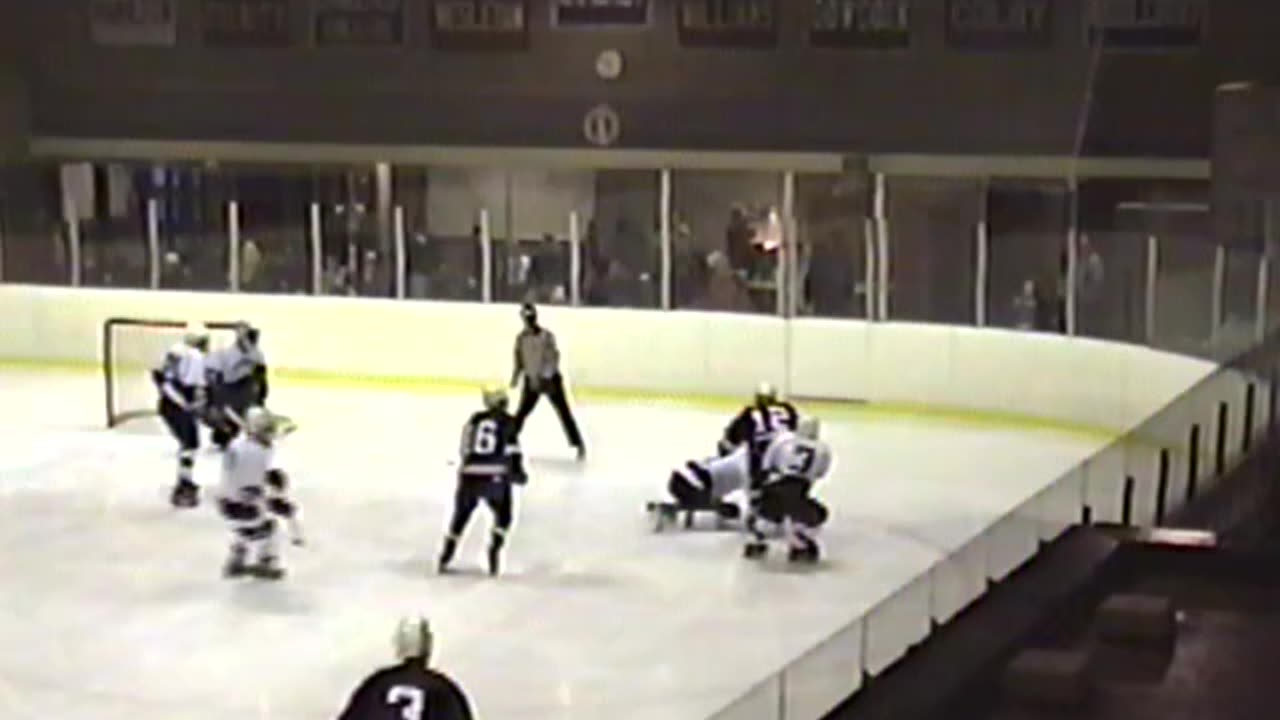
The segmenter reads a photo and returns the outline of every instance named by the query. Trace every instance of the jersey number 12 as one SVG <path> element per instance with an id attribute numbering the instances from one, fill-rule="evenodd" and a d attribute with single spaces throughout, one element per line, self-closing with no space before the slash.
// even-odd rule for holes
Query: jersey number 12
<path id="1" fill-rule="evenodd" d="M 405 720 L 424 720 L 426 707 L 426 699 L 424 691 L 418 687 L 406 685 L 397 685 L 390 687 L 385 698 L 387 703 L 400 709 L 400 719 Z"/>

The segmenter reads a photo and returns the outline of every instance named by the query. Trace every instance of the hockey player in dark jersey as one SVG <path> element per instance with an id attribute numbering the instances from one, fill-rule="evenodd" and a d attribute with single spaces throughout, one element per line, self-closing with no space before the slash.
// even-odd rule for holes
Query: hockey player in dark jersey
<path id="1" fill-rule="evenodd" d="M 797 411 L 791 403 L 779 399 L 777 391 L 771 384 L 762 383 L 756 393 L 753 403 L 745 407 L 733 420 L 727 428 L 719 446 L 720 455 L 727 455 L 745 444 L 748 450 L 748 473 L 753 482 L 761 481 L 761 460 L 768 445 L 779 432 L 795 430 L 798 420 Z"/>
<path id="2" fill-rule="evenodd" d="M 378 670 L 363 681 L 353 693 L 338 720 L 470 720 L 473 716 L 467 698 L 458 685 L 445 675 L 428 667 L 433 645 L 433 635 L 426 620 L 421 618 L 408 618 L 399 623 L 394 638 L 394 644 L 397 663 Z"/>
<path id="3" fill-rule="evenodd" d="M 488 567 L 491 575 L 498 574 L 501 551 L 513 519 L 513 485 L 523 485 L 527 479 L 517 438 L 518 430 L 515 420 L 508 412 L 508 397 L 504 389 L 497 387 L 484 390 L 482 397 L 485 409 L 472 415 L 464 427 L 460 450 L 460 465 L 453 513 L 438 564 L 439 572 L 446 572 L 455 554 L 459 540 L 478 502 L 483 499 L 493 513 L 494 520 L 488 552 Z"/>
<path id="4" fill-rule="evenodd" d="M 244 322 L 235 325 L 235 344 L 211 353 L 208 364 L 210 392 L 209 424 L 212 428 L 212 441 L 223 449 L 243 429 L 245 412 L 251 406 L 264 406 L 268 395 L 267 365 L 259 344 L 260 330 Z"/>

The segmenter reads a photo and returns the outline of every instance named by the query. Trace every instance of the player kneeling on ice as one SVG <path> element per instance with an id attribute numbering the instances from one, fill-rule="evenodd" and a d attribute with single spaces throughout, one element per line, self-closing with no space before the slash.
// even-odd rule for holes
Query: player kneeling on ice
<path id="1" fill-rule="evenodd" d="M 244 434 L 232 441 L 223 457 L 222 480 L 219 502 L 220 512 L 230 525 L 233 537 L 229 556 L 223 574 L 230 578 L 245 576 L 275 580 L 285 576 L 279 561 L 278 539 L 276 517 L 283 518 L 290 526 L 293 543 L 300 546 L 303 542 L 295 505 L 288 498 L 287 475 L 273 466 L 275 422 L 268 412 L 259 407 L 251 407 L 245 413 Z"/>
<path id="2" fill-rule="evenodd" d="M 519 431 L 515 419 L 508 411 L 508 396 L 504 389 L 497 387 L 483 390 L 484 410 L 473 414 L 464 426 L 460 451 L 461 466 L 458 473 L 453 512 L 437 568 L 442 573 L 447 571 L 456 551 L 459 540 L 478 502 L 483 499 L 495 516 L 488 552 L 488 567 L 491 575 L 498 575 L 500 554 L 513 519 L 513 485 L 524 485 L 527 481 L 517 437 Z"/>
<path id="3" fill-rule="evenodd" d="M 727 498 L 735 492 L 746 487 L 748 469 L 745 447 L 732 454 L 721 457 L 690 461 L 672 471 L 667 485 L 672 501 L 649 502 L 647 510 L 655 516 L 655 529 L 660 531 L 675 521 L 678 515 L 683 514 L 685 518 L 685 527 L 691 527 L 694 515 L 701 512 L 713 513 L 716 517 L 718 526 L 722 527 L 727 523 L 739 520 L 741 513 L 740 506 Z"/>
<path id="4" fill-rule="evenodd" d="M 210 389 L 208 423 L 212 429 L 212 441 L 223 450 L 243 427 L 245 414 L 251 406 L 264 406 L 268 397 L 267 364 L 259 345 L 260 330 L 242 321 L 235 326 L 235 342 L 210 354 L 207 365 Z"/>
<path id="5" fill-rule="evenodd" d="M 767 552 L 766 538 L 759 526 L 761 520 L 781 525 L 789 547 L 788 559 L 793 562 L 817 562 L 820 553 L 816 538 L 817 530 L 828 518 L 828 508 L 811 496 L 812 486 L 827 474 L 831 465 L 831 452 L 829 446 L 819 438 L 819 421 L 812 416 L 799 420 L 796 431 L 779 434 L 770 444 L 762 460 L 763 481 L 752 484 L 750 508 L 746 523 L 749 540 L 743 551 L 747 558 L 760 558 Z"/>

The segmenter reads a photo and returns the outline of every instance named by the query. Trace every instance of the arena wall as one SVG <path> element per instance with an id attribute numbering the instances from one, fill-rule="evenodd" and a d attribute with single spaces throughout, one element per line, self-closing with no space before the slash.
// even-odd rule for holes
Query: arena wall
<path id="1" fill-rule="evenodd" d="M 1132 431 L 1043 488 L 868 611 L 748 691 L 715 716 L 715 720 L 774 720 L 821 717 L 860 687 L 865 677 L 878 675 L 1038 552 L 1041 546 L 1082 520 L 1154 525 L 1198 490 L 1203 492 L 1269 426 L 1277 399 L 1268 379 L 1143 347 L 1043 334 L 937 325 L 778 318 L 707 313 L 545 308 L 545 321 L 558 335 L 575 393 L 730 399 L 738 403 L 762 379 L 772 380 L 809 405 L 815 401 L 863 402 L 912 413 L 947 414 L 1021 424 L 1045 424 L 1110 433 Z M 263 329 L 265 350 L 279 374 L 317 382 L 418 384 L 433 388 L 460 387 L 507 377 L 518 320 L 515 306 L 292 296 L 100 290 L 0 285 L 0 366 L 98 368 L 102 325 L 110 317 L 218 321 L 249 319 Z"/>
<path id="2" fill-rule="evenodd" d="M 868 403 L 907 412 L 945 413 L 1029 423 L 1054 424 L 1107 433 L 1126 431 L 1214 370 L 1213 363 L 1138 346 L 1055 335 L 942 325 L 819 319 L 782 320 L 774 317 L 713 313 L 546 307 L 543 320 L 558 336 L 570 382 L 578 393 L 739 399 L 767 379 L 802 399 Z M 212 293 L 102 290 L 0 285 L 4 330 L 0 337 L 0 360 L 91 367 L 100 361 L 102 322 L 112 317 L 253 321 L 264 330 L 264 346 L 273 365 L 281 374 L 324 381 L 367 381 L 462 385 L 505 380 L 510 373 L 513 337 L 520 326 L 515 307 L 507 305 Z"/>

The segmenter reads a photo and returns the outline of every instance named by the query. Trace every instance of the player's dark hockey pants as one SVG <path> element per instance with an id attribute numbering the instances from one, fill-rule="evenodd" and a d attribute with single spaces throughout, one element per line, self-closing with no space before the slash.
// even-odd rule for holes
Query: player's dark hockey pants
<path id="1" fill-rule="evenodd" d="M 257 386 L 252 378 L 246 378 L 238 382 L 225 385 L 219 388 L 214 404 L 221 410 L 223 416 L 213 430 L 213 441 L 220 446 L 224 446 L 239 433 L 239 428 L 227 415 L 224 409 L 229 409 L 242 420 L 250 407 L 257 403 Z"/>
<path id="2" fill-rule="evenodd" d="M 494 538 L 504 537 L 513 522 L 513 497 L 511 485 L 505 478 L 497 478 L 491 475 L 460 475 L 455 495 L 454 509 L 449 528 L 449 537 L 456 540 L 460 537 L 478 503 L 482 500 L 488 505 L 494 516 Z"/>
<path id="3" fill-rule="evenodd" d="M 536 389 L 527 377 L 524 383 L 518 408 L 514 418 L 517 433 L 522 430 L 525 420 L 532 411 L 543 394 L 547 395 L 558 416 L 565 434 L 571 446 L 575 448 L 583 448 L 582 437 L 568 402 L 561 375 L 558 373 L 550 378 L 542 380 Z"/>
<path id="4" fill-rule="evenodd" d="M 159 403 L 159 413 L 169 431 L 179 442 L 181 449 L 193 451 L 198 450 L 199 440 L 197 421 L 193 414 L 165 397 Z"/>
<path id="5" fill-rule="evenodd" d="M 760 492 L 757 507 L 757 516 L 774 524 L 779 524 L 788 519 L 806 528 L 818 528 L 827 521 L 829 513 L 824 504 L 809 496 L 811 483 L 799 477 L 787 477 L 765 485 Z"/>
<path id="6" fill-rule="evenodd" d="M 687 508 L 709 508 L 713 503 L 713 497 L 709 487 L 700 486 L 692 482 L 680 472 L 673 472 L 670 477 L 667 489 L 680 506 Z"/>
<path id="7" fill-rule="evenodd" d="M 177 479 L 179 489 L 185 492 L 194 489 L 192 478 L 195 455 L 199 445 L 199 431 L 196 417 L 189 411 L 174 403 L 167 397 L 162 397 L 159 404 L 159 414 L 172 435 L 178 440 L 180 446 Z"/>

